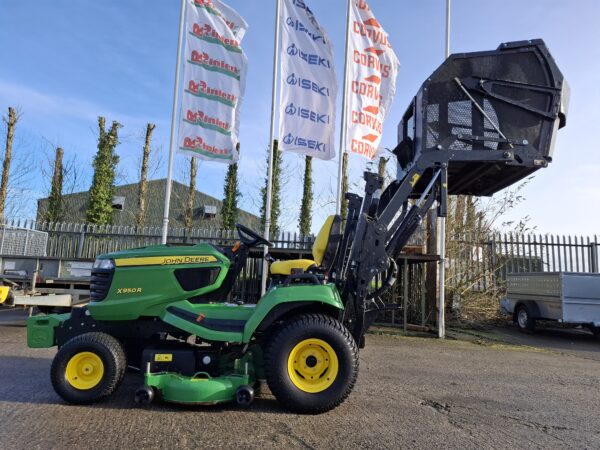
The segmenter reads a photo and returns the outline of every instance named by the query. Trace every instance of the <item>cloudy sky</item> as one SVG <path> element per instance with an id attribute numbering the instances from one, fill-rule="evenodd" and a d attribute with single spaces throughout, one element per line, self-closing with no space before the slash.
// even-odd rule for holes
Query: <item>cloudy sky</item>
<path id="1" fill-rule="evenodd" d="M 178 26 L 179 0 L 39 0 L 33 3 L 20 0 L 2 0 L 0 7 L 0 109 L 4 115 L 8 106 L 17 106 L 22 113 L 15 148 L 17 159 L 27 164 L 29 175 L 24 186 L 31 201 L 48 193 L 48 182 L 41 173 L 53 146 L 62 145 L 68 158 L 76 158 L 83 171 L 82 189 L 89 186 L 97 136 L 96 121 L 98 114 L 122 123 L 120 182 L 136 182 L 145 123 L 157 123 L 153 145 L 164 162 L 167 154 Z M 528 199 L 509 215 L 513 220 L 528 215 L 540 233 L 597 234 L 600 227 L 600 148 L 596 132 L 600 121 L 600 89 L 597 76 L 600 71 L 600 3 L 596 0 L 453 0 L 451 52 L 495 49 L 501 42 L 543 37 L 573 89 L 567 127 L 560 131 L 554 161 L 547 170 L 540 171 L 522 193 Z M 229 0 L 229 4 L 240 12 L 251 26 L 243 42 L 249 61 L 248 85 L 241 118 L 242 157 L 240 162 L 243 208 L 258 213 L 259 189 L 263 182 L 268 132 L 275 0 Z M 443 61 L 445 0 L 369 0 L 369 4 L 388 33 L 401 63 L 396 99 L 385 124 L 382 146 L 392 148 L 396 145 L 396 123 L 423 80 Z M 345 17 L 345 0 L 307 0 L 335 46 L 338 77 L 342 77 Z M 294 154 L 286 154 L 285 168 L 283 228 L 295 232 L 301 194 L 302 159 Z M 318 229 L 326 215 L 334 211 L 336 162 L 315 161 L 315 217 L 313 228 Z M 220 199 L 226 166 L 203 162 L 199 169 L 198 189 Z M 360 178 L 366 161 L 354 155 L 351 162 L 353 189 L 361 191 Z M 185 158 L 177 157 L 176 178 L 185 182 Z M 18 213 L 32 218 L 36 213 L 33 201 Z M 166 176 L 164 163 L 155 172 L 155 178 Z"/>

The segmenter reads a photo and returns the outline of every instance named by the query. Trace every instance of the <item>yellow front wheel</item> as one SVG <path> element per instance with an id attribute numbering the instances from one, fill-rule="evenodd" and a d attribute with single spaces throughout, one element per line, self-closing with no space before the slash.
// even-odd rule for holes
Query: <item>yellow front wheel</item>
<path id="1" fill-rule="evenodd" d="M 330 410 L 342 403 L 350 393 L 355 383 L 358 371 L 358 350 L 353 338 L 345 326 L 331 317 L 320 314 L 307 314 L 297 316 L 287 322 L 272 334 L 265 347 L 264 361 L 265 373 L 269 387 L 282 406 L 293 411 L 305 413 L 318 413 Z"/>
<path id="2" fill-rule="evenodd" d="M 118 340 L 108 334 L 97 332 L 81 334 L 73 338 L 60 348 L 53 361 L 51 371 L 51 378 L 54 389 L 67 402 L 77 404 L 88 404 L 100 401 L 111 395 L 122 381 L 126 368 L 126 358 L 122 347 Z"/>
<path id="3" fill-rule="evenodd" d="M 101 382 L 104 375 L 104 365 L 100 356 L 95 353 L 86 351 L 75 354 L 68 362 L 65 375 L 67 382 L 76 389 L 83 390 L 87 390 L 95 387 Z"/>

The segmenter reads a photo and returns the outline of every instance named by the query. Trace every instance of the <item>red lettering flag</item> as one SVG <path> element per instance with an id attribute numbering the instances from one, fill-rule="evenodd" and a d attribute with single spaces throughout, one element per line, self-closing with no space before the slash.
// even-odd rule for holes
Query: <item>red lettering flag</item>
<path id="1" fill-rule="evenodd" d="M 346 140 L 344 149 L 371 159 L 375 157 L 381 138 L 384 120 L 395 94 L 395 84 L 400 63 L 388 39 L 388 35 L 374 16 L 370 8 L 364 0 L 353 0 L 349 16 L 349 25 L 348 67 L 346 97 L 346 130 Z"/>

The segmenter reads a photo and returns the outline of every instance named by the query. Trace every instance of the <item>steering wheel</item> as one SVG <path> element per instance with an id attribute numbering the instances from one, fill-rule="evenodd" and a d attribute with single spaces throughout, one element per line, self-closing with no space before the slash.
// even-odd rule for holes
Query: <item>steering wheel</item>
<path id="1" fill-rule="evenodd" d="M 257 233 L 249 228 L 239 223 L 235 225 L 239 235 L 241 242 L 245 245 L 249 247 L 253 247 L 258 245 L 273 246 L 271 242 L 265 239 Z"/>

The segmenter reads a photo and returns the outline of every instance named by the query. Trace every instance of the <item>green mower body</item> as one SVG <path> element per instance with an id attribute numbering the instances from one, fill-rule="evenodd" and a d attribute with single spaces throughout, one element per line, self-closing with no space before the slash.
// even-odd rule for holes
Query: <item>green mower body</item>
<path id="1" fill-rule="evenodd" d="M 157 392 L 164 400 L 184 404 L 211 404 L 234 401 L 243 404 L 252 400 L 252 389 L 258 378 L 264 378 L 263 351 L 264 336 L 285 318 L 313 313 L 338 318 L 343 311 L 344 305 L 334 284 L 301 283 L 272 286 L 256 305 L 221 300 L 230 291 L 222 289 L 232 268 L 232 255 L 226 256 L 224 251 L 212 245 L 202 243 L 194 246 L 158 245 L 101 255 L 96 260 L 92 275 L 91 290 L 92 301 L 84 308 L 73 309 L 73 313 L 31 317 L 28 321 L 28 345 L 33 348 L 63 347 L 89 333 L 103 333 L 116 339 L 123 348 L 127 364 L 144 372 L 145 385 L 136 394 L 136 401 L 149 402 Z M 58 393 L 65 397 L 63 390 L 85 386 L 68 380 L 54 380 Z M 96 396 L 91 389 L 79 389 L 83 395 L 73 398 L 66 395 L 68 402 L 86 403 L 87 394 L 95 400 Z M 85 360 L 80 367 L 85 370 Z M 86 375 L 80 374 L 79 381 Z"/>

